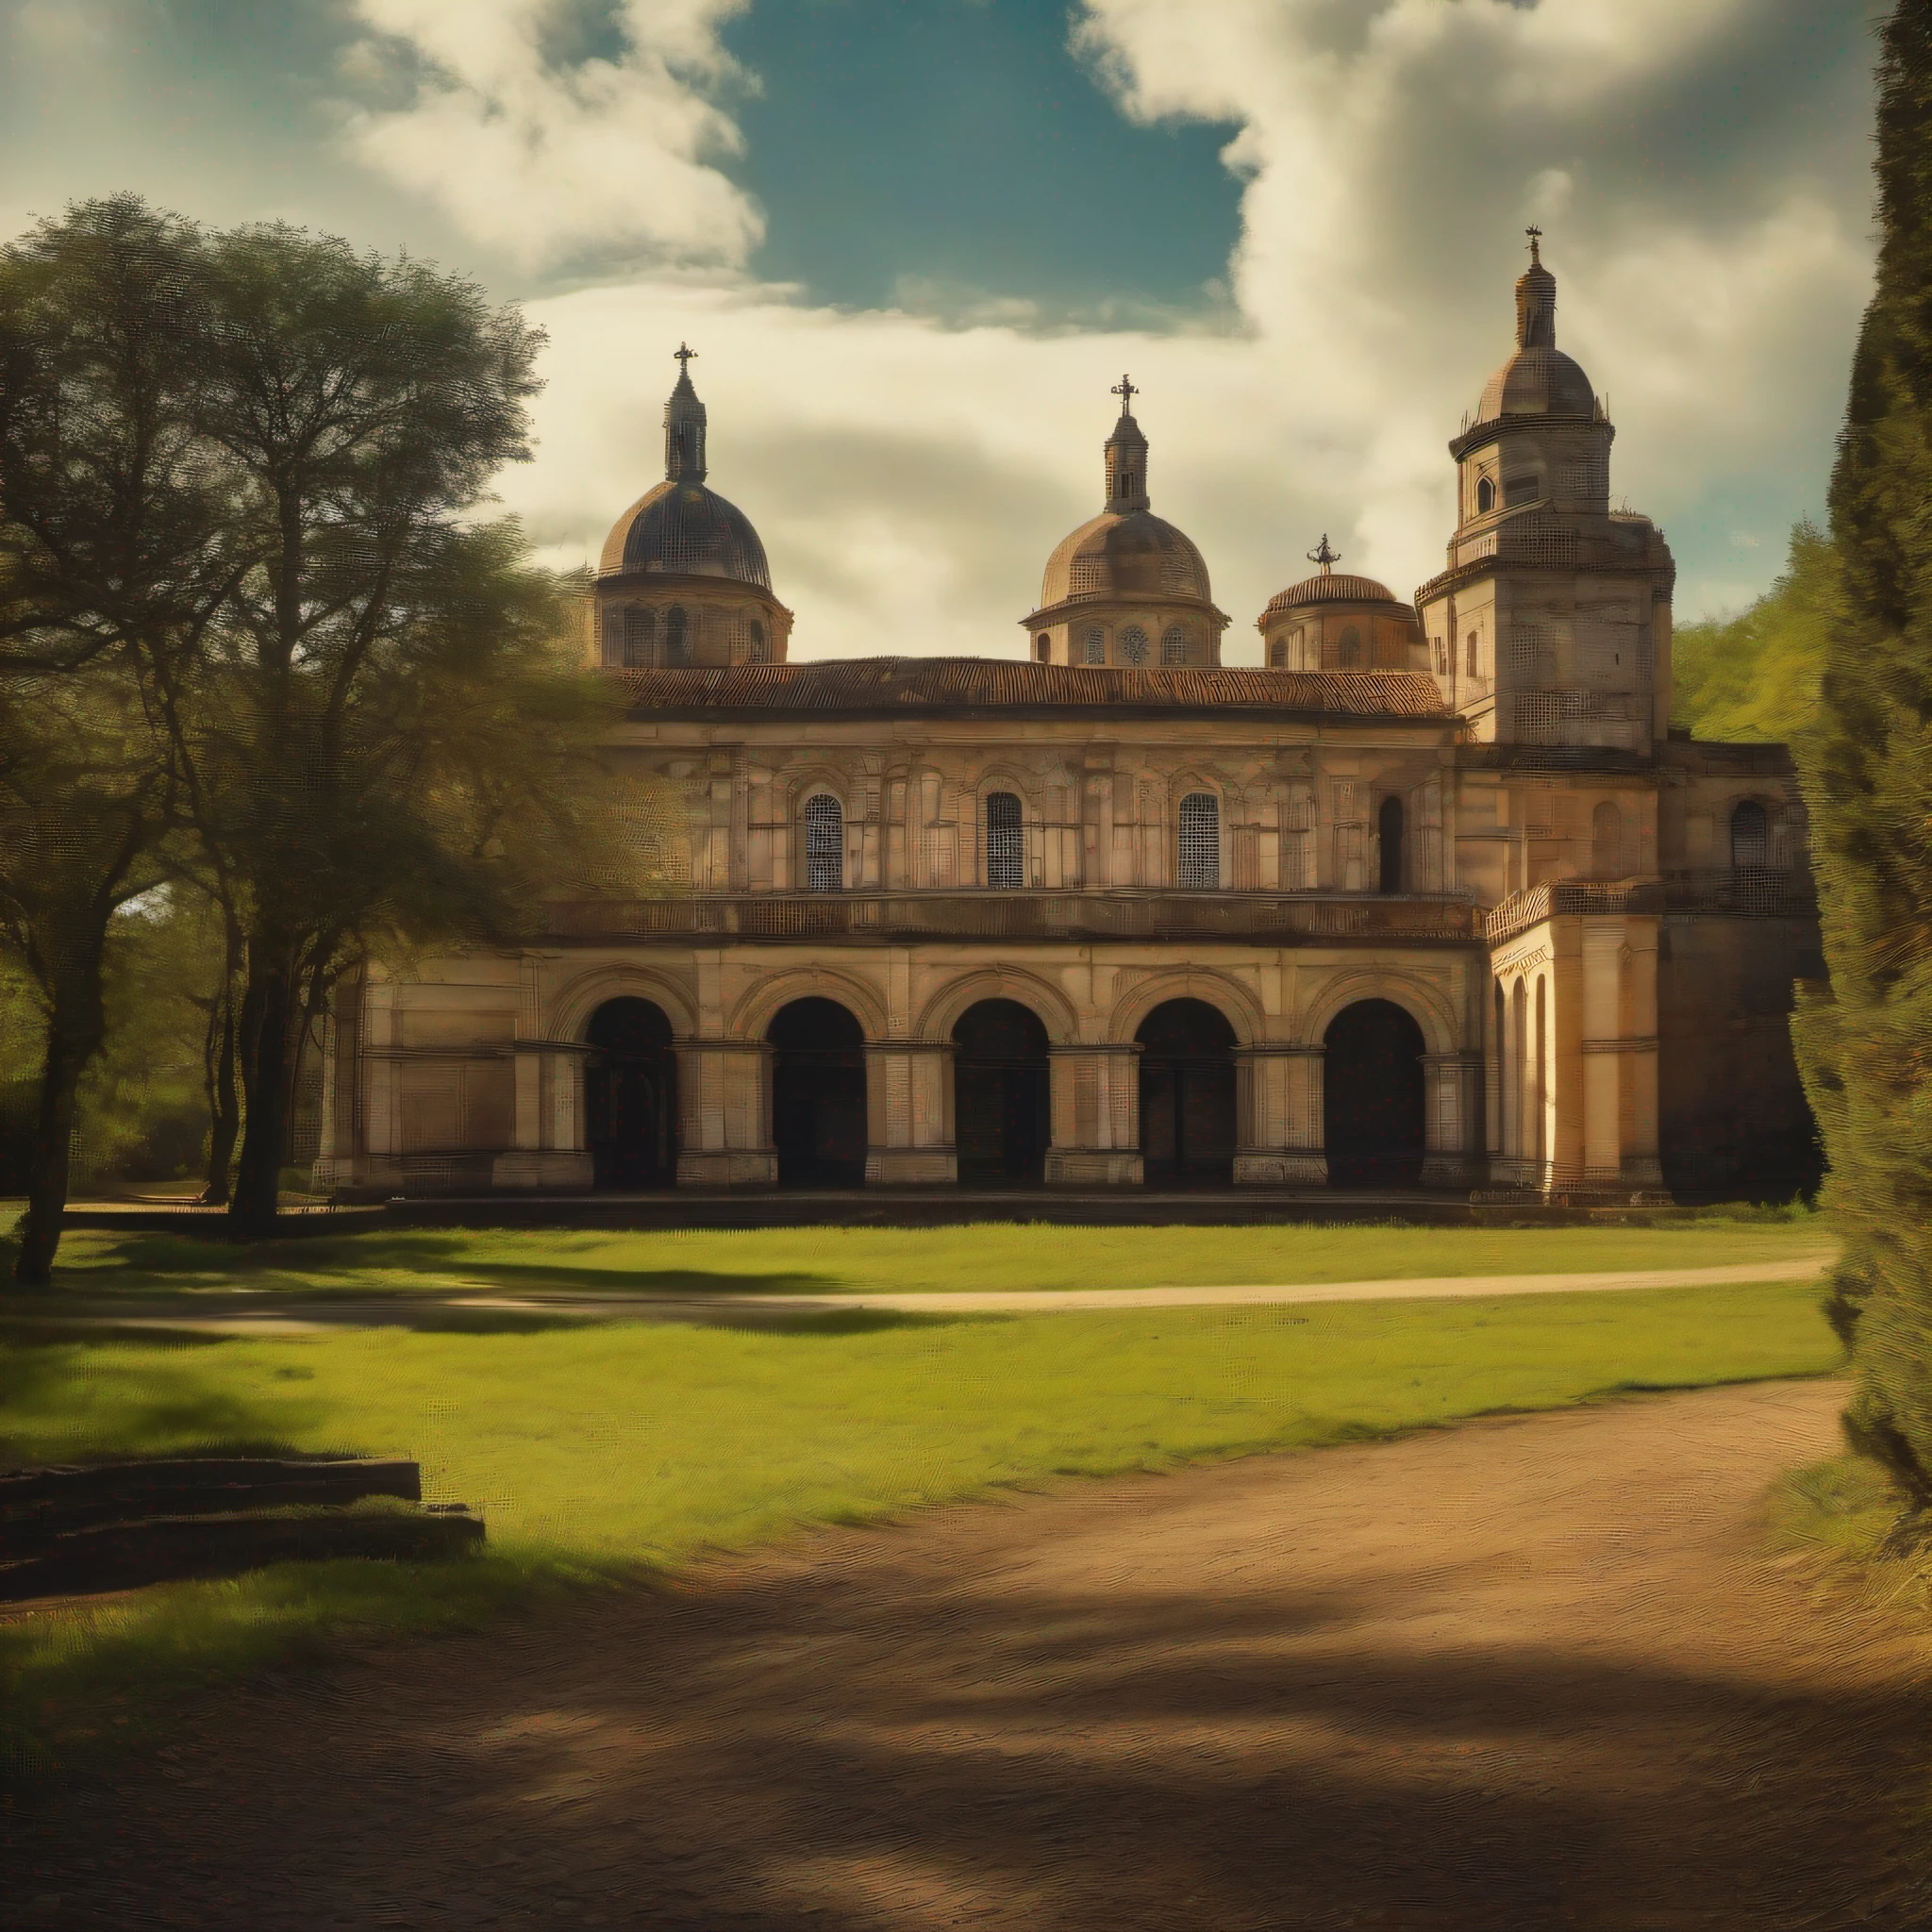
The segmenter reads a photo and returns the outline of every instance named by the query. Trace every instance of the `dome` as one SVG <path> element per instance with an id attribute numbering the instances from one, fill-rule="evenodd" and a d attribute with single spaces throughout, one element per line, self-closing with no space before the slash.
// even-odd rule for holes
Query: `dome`
<path id="1" fill-rule="evenodd" d="M 1045 567 L 1041 602 L 1043 610 L 1069 599 L 1130 598 L 1150 594 L 1211 601 L 1207 567 L 1199 550 L 1182 532 L 1146 508 L 1120 511 L 1107 510 L 1079 526 L 1056 547 Z"/>
<path id="2" fill-rule="evenodd" d="M 600 558 L 599 575 L 659 572 L 718 576 L 771 590 L 769 569 L 762 543 L 745 513 L 700 481 L 669 476 L 643 494 L 614 524 Z"/>
<path id="3" fill-rule="evenodd" d="M 1552 346 L 1521 348 L 1491 376 L 1482 394 L 1475 420 L 1483 424 L 1504 416 L 1542 416 L 1592 417 L 1597 409 L 1594 392 L 1588 375 L 1574 359 Z"/>
<path id="4" fill-rule="evenodd" d="M 1263 612 L 1264 620 L 1275 613 L 1292 608 L 1325 604 L 1368 603 L 1391 606 L 1406 613 L 1411 608 L 1395 597 L 1386 585 L 1360 575 L 1324 572 L 1284 590 L 1270 600 Z"/>
<path id="5" fill-rule="evenodd" d="M 1540 262 L 1540 229 L 1530 232 L 1532 263 L 1516 284 L 1517 350 L 1486 385 L 1474 421 L 1483 425 L 1506 416 L 1595 417 L 1597 405 L 1591 383 L 1579 364 L 1556 347 L 1555 317 L 1557 288 L 1555 276 Z"/>

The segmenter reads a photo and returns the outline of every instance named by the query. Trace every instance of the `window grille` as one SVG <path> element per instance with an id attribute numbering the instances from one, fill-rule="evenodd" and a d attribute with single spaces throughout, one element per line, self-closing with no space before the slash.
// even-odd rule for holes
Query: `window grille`
<path id="1" fill-rule="evenodd" d="M 762 623 L 754 619 L 749 622 L 749 662 L 759 663 L 766 661 L 767 654 L 766 638 Z"/>
<path id="2" fill-rule="evenodd" d="M 985 805 L 985 829 L 986 882 L 989 888 L 1012 891 L 1024 888 L 1024 827 L 1022 803 L 1018 795 L 1008 791 L 988 793 Z"/>
<path id="3" fill-rule="evenodd" d="M 1271 665 L 1275 668 L 1286 668 L 1288 659 L 1288 646 L 1285 641 L 1277 641 L 1271 647 Z"/>
<path id="4" fill-rule="evenodd" d="M 1089 665 L 1103 665 L 1106 660 L 1106 643 L 1104 631 L 1097 627 L 1088 630 L 1085 636 L 1085 662 Z"/>
<path id="5" fill-rule="evenodd" d="M 651 664 L 657 614 L 649 608 L 629 608 L 623 613 L 623 661 L 626 668 L 645 667 Z"/>
<path id="6" fill-rule="evenodd" d="M 1183 797 L 1179 805 L 1177 885 L 1184 889 L 1218 889 L 1220 885 L 1220 832 L 1218 798 L 1210 792 L 1192 792 Z"/>
<path id="7" fill-rule="evenodd" d="M 1189 655 L 1187 634 L 1179 625 L 1170 627 L 1163 635 L 1161 641 L 1161 662 L 1166 665 L 1183 665 L 1187 663 Z"/>
<path id="8" fill-rule="evenodd" d="M 687 666 L 690 660 L 689 622 L 685 609 L 680 606 L 673 606 L 666 614 L 665 634 L 665 661 L 669 666 Z"/>
<path id="9" fill-rule="evenodd" d="M 1344 628 L 1340 639 L 1338 661 L 1341 669 L 1354 669 L 1359 667 L 1361 655 L 1360 637 L 1357 627 L 1351 625 Z"/>
<path id="10" fill-rule="evenodd" d="M 829 794 L 816 793 L 807 800 L 804 809 L 807 889 L 815 891 L 834 891 L 843 890 L 843 840 L 842 808 L 839 801 Z"/>
<path id="11" fill-rule="evenodd" d="M 1478 667 L 1479 661 L 1478 647 L 1479 632 L 1472 631 L 1467 636 L 1467 675 L 1474 678 L 1479 675 Z"/>
<path id="12" fill-rule="evenodd" d="M 1120 638 L 1120 658 L 1124 664 L 1131 666 L 1144 665 L 1148 658 L 1149 641 L 1146 632 L 1140 625 L 1130 625 L 1124 629 Z"/>

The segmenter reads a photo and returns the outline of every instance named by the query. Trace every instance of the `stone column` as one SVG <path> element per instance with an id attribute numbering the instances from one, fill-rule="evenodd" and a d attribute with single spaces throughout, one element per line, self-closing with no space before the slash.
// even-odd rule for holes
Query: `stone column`
<path id="1" fill-rule="evenodd" d="M 677 1041 L 679 1146 L 677 1187 L 757 1189 L 776 1185 L 777 1158 L 771 1129 L 771 1049 L 764 1041 L 695 1039 Z"/>
<path id="2" fill-rule="evenodd" d="M 1424 1056 L 1425 1151 L 1421 1179 L 1424 1186 L 1462 1189 L 1479 1185 L 1485 1164 L 1483 1084 L 1484 1056 L 1479 1050 Z"/>
<path id="3" fill-rule="evenodd" d="M 1236 1050 L 1238 1122 L 1241 1141 L 1232 1174 L 1236 1185 L 1321 1187 L 1327 1183 L 1324 1115 L 1324 1049 L 1318 1045 L 1273 1043 Z"/>
<path id="4" fill-rule="evenodd" d="M 951 1042 L 887 1041 L 867 1042 L 868 1144 L 865 1176 L 867 1186 L 948 1186 L 957 1183 L 958 1170 L 953 1130 Z"/>
<path id="5" fill-rule="evenodd" d="M 1048 1184 L 1077 1187 L 1139 1185 L 1144 1177 L 1139 1141 L 1138 1042 L 1055 1046 L 1050 1051 L 1052 1145 L 1045 1160 Z"/>
<path id="6" fill-rule="evenodd" d="M 580 1042 L 521 1038 L 515 1043 L 511 1149 L 497 1155 L 491 1162 L 491 1184 L 492 1191 L 580 1191 L 591 1188 L 594 1179 L 592 1158 L 586 1148 L 583 1071 L 590 1048 Z"/>

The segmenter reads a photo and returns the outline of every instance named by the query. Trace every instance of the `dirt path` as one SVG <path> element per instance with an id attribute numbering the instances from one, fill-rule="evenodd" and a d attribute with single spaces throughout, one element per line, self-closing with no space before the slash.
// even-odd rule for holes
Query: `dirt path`
<path id="1" fill-rule="evenodd" d="M 627 1595 L 471 1639 L 421 1645 L 229 1702 L 180 1743 L 166 1778 L 88 1798 L 46 1831 L 21 1925 L 212 1928 L 608 1926 L 917 1932 L 961 1926 L 1101 1932 L 1353 1927 L 1540 1932 L 1546 1928 L 1905 1928 L 1932 1921 L 1899 1863 L 1923 1793 L 1931 1701 L 1919 1641 L 1874 1613 L 1816 1604 L 1804 1568 L 1761 1553 L 1760 1499 L 1778 1471 L 1832 1449 L 1840 1389 L 1812 1383 L 1748 1387 L 1473 1425 L 1391 1443 L 1241 1462 L 931 1513 L 899 1527 L 824 1532 L 784 1551 L 714 1563 L 662 1596 Z"/>
<path id="2" fill-rule="evenodd" d="M 441 1290 L 401 1296 L 363 1296 L 319 1303 L 282 1293 L 223 1315 L 207 1315 L 208 1297 L 82 1298 L 70 1293 L 19 1301 L 0 1311 L 0 1323 L 57 1324 L 63 1328 L 153 1329 L 258 1337 L 293 1337 L 349 1327 L 395 1326 L 441 1329 L 487 1324 L 503 1314 L 591 1321 L 656 1321 L 770 1326 L 777 1321 L 843 1310 L 876 1310 L 917 1313 L 1046 1311 L 1458 1298 L 1740 1285 L 1810 1278 L 1831 1264 L 1836 1252 L 1827 1250 L 1779 1260 L 1701 1268 L 1390 1278 L 1346 1282 L 1153 1287 L 1106 1290 L 869 1292 L 813 1295 L 765 1292 L 667 1293 L 469 1292 L 479 1284 L 452 1281 Z"/>

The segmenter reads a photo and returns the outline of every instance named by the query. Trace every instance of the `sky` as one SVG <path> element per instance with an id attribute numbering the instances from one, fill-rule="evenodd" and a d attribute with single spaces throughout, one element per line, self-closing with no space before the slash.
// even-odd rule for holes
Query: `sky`
<path id="1" fill-rule="evenodd" d="M 1792 521 L 1819 513 L 1873 258 L 1870 119 L 1876 0 L 0 0 L 0 234 L 92 194 L 125 190 L 212 225 L 279 219 L 434 261 L 518 304 L 548 332 L 534 459 L 499 478 L 499 498 L 555 565 L 593 560 L 613 520 L 661 475 L 661 409 L 684 339 L 710 417 L 711 484 L 752 516 L 795 622 L 792 657 L 1022 653 L 1046 556 L 1102 503 L 1100 454 L 1123 371 L 1136 383 L 1154 506 L 1201 545 L 1229 626 L 1224 661 L 1259 662 L 1254 619 L 1325 531 L 1348 564 L 1407 595 L 1441 567 L 1454 505 L 1447 442 L 1512 344 L 1512 293 L 1530 222 L 1558 279 L 1557 341 L 1583 363 L 1617 425 L 1611 493 L 1661 523 L 1679 560 L 1678 621 L 1740 608 L 1777 575 Z"/>

